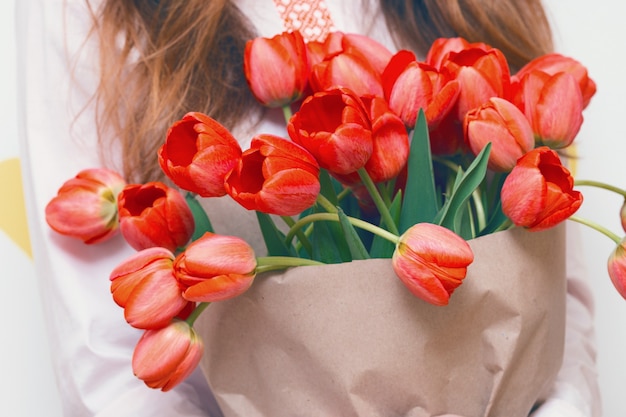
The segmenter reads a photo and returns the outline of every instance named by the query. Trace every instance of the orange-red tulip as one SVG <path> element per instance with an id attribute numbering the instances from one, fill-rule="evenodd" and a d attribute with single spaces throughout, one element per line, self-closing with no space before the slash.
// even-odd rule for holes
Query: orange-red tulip
<path id="1" fill-rule="evenodd" d="M 165 248 L 156 247 L 140 251 L 118 265 L 110 274 L 111 285 L 110 289 L 114 300 L 120 307 L 124 308 L 124 315 L 127 322 L 134 327 L 144 329 L 157 329 L 165 326 L 192 303 L 182 298 L 182 289 L 175 277 L 173 271 L 174 254 Z"/>
<path id="2" fill-rule="evenodd" d="M 532 71 L 525 74 L 519 81 L 513 85 L 513 99 L 516 104 L 525 114 L 531 125 L 537 143 L 556 149 L 567 147 L 572 143 L 579 131 L 583 121 L 583 98 L 577 83 L 571 74 L 564 72 L 559 72 L 554 75 L 550 75 L 541 71 Z"/>
<path id="3" fill-rule="evenodd" d="M 624 238 L 611 254 L 608 260 L 608 270 L 609 276 L 614 286 L 621 296 L 626 299 L 626 238 Z"/>
<path id="4" fill-rule="evenodd" d="M 188 246 L 185 251 L 178 256 L 174 263 L 174 273 L 180 284 L 185 288 L 183 295 L 187 300 L 199 302 L 208 302 L 219 301 L 235 297 L 246 291 L 253 282 L 256 272 L 256 259 L 253 249 L 242 239 L 237 237 L 219 235 L 208 232 Z"/>
<path id="5" fill-rule="evenodd" d="M 368 113 L 359 97 L 350 90 L 342 88 L 317 93 L 304 100 L 299 111 L 293 115 L 287 126 L 289 134 L 292 140 L 307 149 L 315 158 L 321 167 L 340 175 L 352 173 L 363 167 L 371 156 L 373 149 L 371 126 Z"/>
<path id="6" fill-rule="evenodd" d="M 185 380 L 195 370 L 201 359 L 204 347 L 200 336 L 184 321 L 174 320 L 167 327 L 146 331 L 139 340 L 133 353 L 132 366 L 134 374 L 150 388 L 160 389 L 165 392 L 170 390 Z"/>
<path id="7" fill-rule="evenodd" d="M 247 42 L 244 51 L 244 72 L 251 91 L 258 101 L 269 107 L 280 107 L 291 103 L 301 98 L 307 86 L 308 78 L 307 50 L 302 35 L 297 31 L 284 32 L 271 38 L 259 37 Z"/>
<path id="8" fill-rule="evenodd" d="M 456 53 L 468 49 L 477 48 L 485 50 L 492 49 L 488 44 L 478 42 L 472 43 L 461 37 L 453 37 L 451 38 L 438 38 L 432 43 L 425 57 L 425 63 L 434 67 L 440 69 L 442 65 L 448 58 L 451 53 Z"/>
<path id="9" fill-rule="evenodd" d="M 476 156 L 490 141 L 492 145 L 488 165 L 491 170 L 507 172 L 511 171 L 520 157 L 534 148 L 535 143 L 533 133 L 529 123 L 524 114 L 512 103 L 501 98 L 493 97 L 483 105 L 468 112 L 464 120 L 464 127 L 465 139 Z"/>
<path id="10" fill-rule="evenodd" d="M 319 166 L 311 154 L 300 146 L 284 138 L 267 134 L 262 134 L 253 138 L 250 148 L 244 152 L 238 164 L 226 179 L 226 188 L 229 195 L 242 206 L 248 209 L 271 214 L 290 216 L 300 213 L 314 204 L 320 191 L 319 172 Z"/>
<path id="11" fill-rule="evenodd" d="M 47 223 L 52 229 L 61 234 L 82 240 L 85 244 L 92 244 L 104 241 L 118 233 L 119 229 L 117 203 L 118 194 L 126 184 L 125 180 L 118 174 L 108 169 L 87 169 L 81 171 L 73 178 L 65 182 L 58 191 L 56 196 L 50 200 L 45 209 L 45 215 Z"/>
<path id="12" fill-rule="evenodd" d="M 184 198 L 179 191 L 160 182 L 151 182 L 144 184 L 128 184 L 119 195 L 118 203 L 120 222 L 120 227 L 122 234 L 129 244 L 137 250 L 158 246 L 166 248 L 172 251 L 185 246 L 193 234 L 195 225 L 192 213 Z"/>
<path id="13" fill-rule="evenodd" d="M 563 166 L 557 153 L 546 146 L 534 149 L 519 159 L 516 165 L 506 179 L 501 190 L 502 209 L 505 215 L 510 218 L 515 225 L 524 227 L 534 231 L 550 228 L 565 220 L 575 213 L 582 204 L 583 198 L 581 193 L 573 189 L 573 178 L 569 171 Z"/>
<path id="14" fill-rule="evenodd" d="M 240 158 L 241 154 L 241 149 L 237 141 L 228 130 L 212 118 L 201 113 L 191 112 L 175 123 L 168 130 L 165 143 L 158 152 L 158 159 L 162 170 L 178 187 L 204 197 L 216 197 L 225 195 L 224 179 Z"/>
<path id="15" fill-rule="evenodd" d="M 469 244 L 462 238 L 448 229 L 431 223 L 418 223 L 407 230 L 400 238 L 392 257 L 392 266 L 396 274 L 413 295 L 432 304 L 440 306 L 447 305 L 451 294 L 462 282 L 466 276 L 468 266 L 473 262 L 474 256 Z"/>
<path id="16" fill-rule="evenodd" d="M 565 72 L 571 74 L 575 79 L 580 88 L 583 99 L 583 107 L 587 107 L 591 99 L 596 94 L 596 83 L 589 77 L 587 69 L 578 61 L 572 58 L 556 53 L 548 53 L 534 59 L 527 64 L 516 73 L 513 78 L 518 80 L 524 77 L 525 74 L 538 70 L 550 75 L 554 75 L 560 72 Z"/>

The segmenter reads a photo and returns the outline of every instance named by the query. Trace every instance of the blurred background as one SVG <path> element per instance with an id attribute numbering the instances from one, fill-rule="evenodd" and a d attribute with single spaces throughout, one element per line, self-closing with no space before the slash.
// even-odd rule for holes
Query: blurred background
<path id="1" fill-rule="evenodd" d="M 5 0 L 0 3 L 0 52 L 5 56 L 0 84 L 0 126 L 4 127 L 0 146 L 0 264 L 2 268 L 3 289 L 0 293 L 0 315 L 5 319 L 0 356 L 0 367 L 5 384 L 0 393 L 0 415 L 18 417 L 36 416 L 57 417 L 62 416 L 49 361 L 47 342 L 45 338 L 28 237 L 20 179 L 16 114 L 15 21 L 13 0 Z M 585 122 L 577 140 L 580 158 L 577 171 L 577 178 L 599 180 L 626 188 L 626 176 L 622 171 L 626 149 L 626 81 L 624 77 L 626 41 L 626 2 L 604 0 L 592 3 L 581 0 L 545 0 L 552 20 L 559 51 L 582 62 L 598 85 L 598 92 L 585 112 Z M 593 284 L 596 312 L 599 375 L 603 397 L 604 417 L 626 417 L 626 402 L 623 398 L 626 383 L 626 301 L 620 297 L 611 284 L 606 271 L 606 261 L 614 246 L 612 241 L 596 232 L 584 230 L 584 248 L 589 277 Z M 580 216 L 595 220 L 621 235 L 619 216 L 622 199 L 611 193 L 585 187 L 585 202 L 579 212 Z"/>

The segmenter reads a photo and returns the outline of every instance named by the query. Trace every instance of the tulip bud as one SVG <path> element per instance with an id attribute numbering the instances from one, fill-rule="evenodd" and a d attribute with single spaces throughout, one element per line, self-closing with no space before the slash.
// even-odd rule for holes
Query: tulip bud
<path id="1" fill-rule="evenodd" d="M 321 167 L 337 174 L 349 174 L 363 167 L 371 156 L 373 149 L 371 126 L 368 114 L 360 98 L 350 90 L 342 88 L 317 93 L 304 100 L 299 111 L 293 115 L 287 126 L 290 138 L 295 142 L 307 149 L 315 158 Z"/>
<path id="2" fill-rule="evenodd" d="M 174 251 L 185 246 L 193 234 L 195 225 L 192 213 L 184 198 L 177 190 L 159 182 L 149 182 L 151 183 L 127 185 L 120 194 L 118 204 L 120 216 L 120 226 L 122 234 L 129 244 L 137 250 L 158 246 Z"/>
<path id="3" fill-rule="evenodd" d="M 266 134 L 256 136 L 252 141 L 249 149 L 244 152 L 239 162 L 227 177 L 225 185 L 228 193 L 231 197 L 245 208 L 271 214 L 287 216 L 298 214 L 312 206 L 315 202 L 320 191 L 319 172 L 319 167 L 316 161 L 310 153 L 298 145 L 286 139 L 276 136 Z"/>
<path id="4" fill-rule="evenodd" d="M 153 329 L 160 328 L 165 326 L 191 304 L 182 297 L 182 290 L 173 273 L 173 266 L 174 256 L 168 249 L 155 247 L 138 252 L 117 266 L 110 274 L 112 296 L 117 305 L 123 308 L 126 321 L 133 327 L 143 329 Z"/>
<path id="5" fill-rule="evenodd" d="M 291 103 L 301 98 L 308 81 L 307 51 L 303 37 L 297 30 L 292 32 L 284 32 L 271 38 L 260 37 L 247 42 L 244 51 L 244 72 L 251 91 L 258 101 L 269 107 L 280 107 Z"/>
<path id="6" fill-rule="evenodd" d="M 473 153 L 477 155 L 490 141 L 492 145 L 488 165 L 491 170 L 507 172 L 511 171 L 520 157 L 534 148 L 535 143 L 532 130 L 525 116 L 515 105 L 504 99 L 493 97 L 483 105 L 469 112 L 464 119 L 464 133 L 465 139 Z"/>
<path id="7" fill-rule="evenodd" d="M 133 353 L 132 366 L 134 374 L 151 388 L 160 389 L 165 392 L 170 390 L 186 379 L 195 369 L 199 363 L 203 354 L 203 343 L 198 334 L 184 321 L 175 320 L 166 327 L 146 331 L 139 340 Z"/>
<path id="8" fill-rule="evenodd" d="M 609 276 L 614 286 L 621 296 L 626 299 L 626 238 L 624 238 L 611 254 L 608 260 L 608 270 Z"/>
<path id="9" fill-rule="evenodd" d="M 533 231 L 537 231 L 550 228 L 565 220 L 575 213 L 582 204 L 583 198 L 581 193 L 573 189 L 574 180 L 569 171 L 563 166 L 557 153 L 547 147 L 540 147 L 532 150 L 518 160 L 517 164 L 506 178 L 501 190 L 502 209 L 505 215 L 510 218 L 516 226 L 525 227 Z"/>
<path id="10" fill-rule="evenodd" d="M 392 257 L 392 266 L 396 274 L 413 295 L 432 304 L 440 306 L 447 305 L 451 294 L 462 282 L 466 276 L 467 268 L 473 261 L 474 255 L 468 243 L 462 238 L 448 229 L 431 223 L 418 223 L 410 228 L 400 237 Z"/>
<path id="11" fill-rule="evenodd" d="M 114 236 L 119 230 L 117 202 L 118 195 L 126 184 L 123 178 L 115 172 L 105 169 L 87 169 L 81 171 L 73 178 L 65 182 L 58 191 L 56 196 L 48 203 L 45 209 L 46 221 L 52 229 L 61 234 L 79 239 L 88 244 L 92 244 L 102 242 Z"/>
<path id="12" fill-rule="evenodd" d="M 224 178 L 237 162 L 241 155 L 241 149 L 237 141 L 228 130 L 212 118 L 200 113 L 193 112 L 187 114 L 180 120 L 174 123 L 168 130 L 165 143 L 158 151 L 158 158 L 161 169 L 178 187 L 204 197 L 218 197 L 226 194 L 224 187 Z"/>
<path id="13" fill-rule="evenodd" d="M 626 197 L 622 204 L 620 211 L 620 219 L 622 228 L 626 233 Z"/>
<path id="14" fill-rule="evenodd" d="M 176 259 L 174 263 L 174 272 L 177 279 L 184 288 L 183 297 L 188 300 L 199 302 L 211 302 L 229 299 L 240 295 L 250 287 L 255 277 L 256 261 L 253 249 L 243 240 L 237 237 L 219 235 L 208 232 L 188 246 Z"/>

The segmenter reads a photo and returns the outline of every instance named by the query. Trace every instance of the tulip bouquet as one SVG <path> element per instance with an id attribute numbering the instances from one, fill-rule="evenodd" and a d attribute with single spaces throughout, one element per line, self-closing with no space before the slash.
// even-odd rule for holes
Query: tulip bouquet
<path id="1" fill-rule="evenodd" d="M 283 110 L 286 136 L 260 133 L 245 151 L 230 131 L 207 115 L 191 111 L 171 126 L 156 158 L 170 183 L 127 184 L 117 173 L 104 169 L 86 169 L 62 186 L 46 208 L 46 218 L 52 229 L 91 244 L 106 240 L 119 232 L 137 252 L 110 272 L 111 292 L 129 325 L 145 331 L 133 355 L 133 371 L 149 386 L 167 391 L 187 377 L 202 359 L 203 343 L 193 324 L 209 303 L 218 304 L 245 294 L 267 272 L 291 268 L 391 258 L 390 267 L 408 293 L 429 305 L 443 306 L 451 304 L 451 295 L 464 281 L 475 256 L 469 241 L 509 229 L 548 230 L 567 219 L 586 223 L 609 235 L 619 245 L 609 262 L 609 275 L 622 295 L 626 295 L 626 245 L 614 234 L 574 215 L 584 200 L 562 159 L 581 127 L 584 109 L 595 92 L 595 85 L 580 62 L 555 53 L 539 57 L 513 74 L 502 52 L 486 44 L 468 42 L 460 38 L 436 40 L 423 61 L 405 49 L 394 54 L 368 37 L 335 32 L 322 42 L 305 42 L 299 32 L 285 32 L 274 37 L 253 39 L 246 45 L 244 70 L 252 93 L 270 111 Z M 227 198 L 256 213 L 267 253 L 260 257 L 243 238 L 216 234 L 198 198 Z M 591 181 L 579 181 L 580 185 L 602 186 L 626 195 L 625 191 Z"/>

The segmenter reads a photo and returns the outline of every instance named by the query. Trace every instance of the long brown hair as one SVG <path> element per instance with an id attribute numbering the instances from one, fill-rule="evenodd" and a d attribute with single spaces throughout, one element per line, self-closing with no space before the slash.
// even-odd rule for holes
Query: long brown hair
<path id="1" fill-rule="evenodd" d="M 249 92 L 242 69 L 244 43 L 255 36 L 252 26 L 232 2 L 225 0 L 104 0 L 101 8 L 94 13 L 94 32 L 99 37 L 101 65 L 101 81 L 95 97 L 98 106 L 97 127 L 104 155 L 112 140 L 122 152 L 122 171 L 130 181 L 146 181 L 162 178 L 155 156 L 169 126 L 189 110 L 200 111 L 210 115 L 231 129 L 245 117 L 257 116 L 262 109 Z M 515 70 L 536 56 L 552 50 L 551 31 L 540 0 L 381 0 L 380 4 L 389 28 L 399 47 L 412 49 L 422 53 L 438 37 L 461 36 L 472 42 L 484 42 L 502 50 Z"/>

